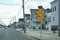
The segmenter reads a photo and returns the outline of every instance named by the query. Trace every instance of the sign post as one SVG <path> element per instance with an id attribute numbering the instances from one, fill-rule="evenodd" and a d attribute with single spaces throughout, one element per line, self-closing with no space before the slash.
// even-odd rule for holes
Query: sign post
<path id="1" fill-rule="evenodd" d="M 42 9 L 40 9 L 37 11 L 38 19 L 37 18 L 38 21 L 41 25 L 41 39 L 42 37 L 42 25 L 44 21 L 44 16 L 43 18 L 44 14 L 44 10 Z"/>

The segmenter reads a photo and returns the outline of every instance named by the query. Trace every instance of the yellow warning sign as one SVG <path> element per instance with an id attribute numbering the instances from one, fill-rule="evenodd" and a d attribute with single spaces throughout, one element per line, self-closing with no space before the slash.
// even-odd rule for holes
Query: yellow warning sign
<path id="1" fill-rule="evenodd" d="M 42 17 L 38 17 L 38 22 L 43 22 L 44 20 L 44 18 Z"/>
<path id="2" fill-rule="evenodd" d="M 44 15 L 44 11 L 42 10 L 38 10 L 37 13 L 37 15 L 41 17 L 42 16 Z"/>

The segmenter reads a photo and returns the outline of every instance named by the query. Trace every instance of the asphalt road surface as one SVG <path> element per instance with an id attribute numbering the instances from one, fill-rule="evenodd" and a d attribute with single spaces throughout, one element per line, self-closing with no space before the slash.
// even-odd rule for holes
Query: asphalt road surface
<path id="1" fill-rule="evenodd" d="M 36 40 L 31 37 L 24 35 L 26 34 L 16 32 L 16 31 L 10 28 L 4 29 L 6 28 L 0 28 L 0 40 Z"/>

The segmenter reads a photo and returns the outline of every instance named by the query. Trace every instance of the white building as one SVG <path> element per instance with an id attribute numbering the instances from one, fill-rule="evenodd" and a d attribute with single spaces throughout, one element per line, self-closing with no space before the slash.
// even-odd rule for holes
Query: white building
<path id="1" fill-rule="evenodd" d="M 30 25 L 30 14 L 25 14 L 25 25 L 26 29 L 28 29 L 29 31 Z"/>
<path id="2" fill-rule="evenodd" d="M 52 12 L 51 19 L 51 27 L 55 27 L 58 28 L 59 22 L 58 24 L 59 20 L 59 9 L 58 11 L 59 8 L 59 4 L 58 6 L 59 1 L 57 0 L 53 0 L 55 1 L 51 2 L 51 12 L 52 10 L 51 14 Z"/>
<path id="3" fill-rule="evenodd" d="M 42 6 L 38 6 L 39 9 L 34 9 L 30 9 L 31 13 L 31 27 L 37 29 L 41 29 L 41 23 L 38 22 L 38 18 L 37 11 L 40 9 L 43 9 L 45 12 L 45 10 Z M 43 21 L 42 29 L 45 29 L 44 23 Z"/>
<path id="4" fill-rule="evenodd" d="M 49 8 L 45 10 L 45 23 L 46 29 L 51 30 L 51 8 L 50 10 Z"/>
<path id="5" fill-rule="evenodd" d="M 18 23 L 19 23 L 18 25 L 21 29 L 24 25 L 24 19 L 22 18 L 20 18 Z"/>
<path id="6" fill-rule="evenodd" d="M 37 29 L 40 27 L 40 23 L 39 25 L 37 18 L 38 18 L 37 14 L 37 10 L 39 9 L 30 9 L 31 13 L 31 27 Z"/>
<path id="7" fill-rule="evenodd" d="M 58 31 L 60 37 L 60 0 L 53 0 L 55 1 L 51 2 L 51 7 L 52 11 L 52 15 L 51 19 L 52 17 L 51 21 L 52 19 L 51 26 L 54 27 L 55 26 L 58 30 L 59 28 L 59 33 Z"/>

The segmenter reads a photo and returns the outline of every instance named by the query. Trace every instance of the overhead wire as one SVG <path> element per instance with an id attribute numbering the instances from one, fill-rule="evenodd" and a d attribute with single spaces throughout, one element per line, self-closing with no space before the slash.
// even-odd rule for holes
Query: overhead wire
<path id="1" fill-rule="evenodd" d="M 20 4 L 12 4 L 0 3 L 0 5 L 22 5 Z"/>
<path id="2" fill-rule="evenodd" d="M 0 5 L 20 5 L 22 4 L 12 4 L 0 3 Z M 20 11 L 21 12 L 22 8 L 22 6 L 21 6 L 20 10 L 18 13 L 17 16 L 20 14 L 20 13 L 19 13 Z M 29 0 L 28 0 L 24 3 L 26 4 Z M 14 17 L 12 18 L 15 18 L 16 16 Z"/>
<path id="3" fill-rule="evenodd" d="M 22 8 L 22 5 L 21 8 L 19 12 L 18 12 L 17 16 L 21 13 L 18 13 L 21 12 Z M 28 0 L 24 3 L 26 4 L 29 0 Z"/>

